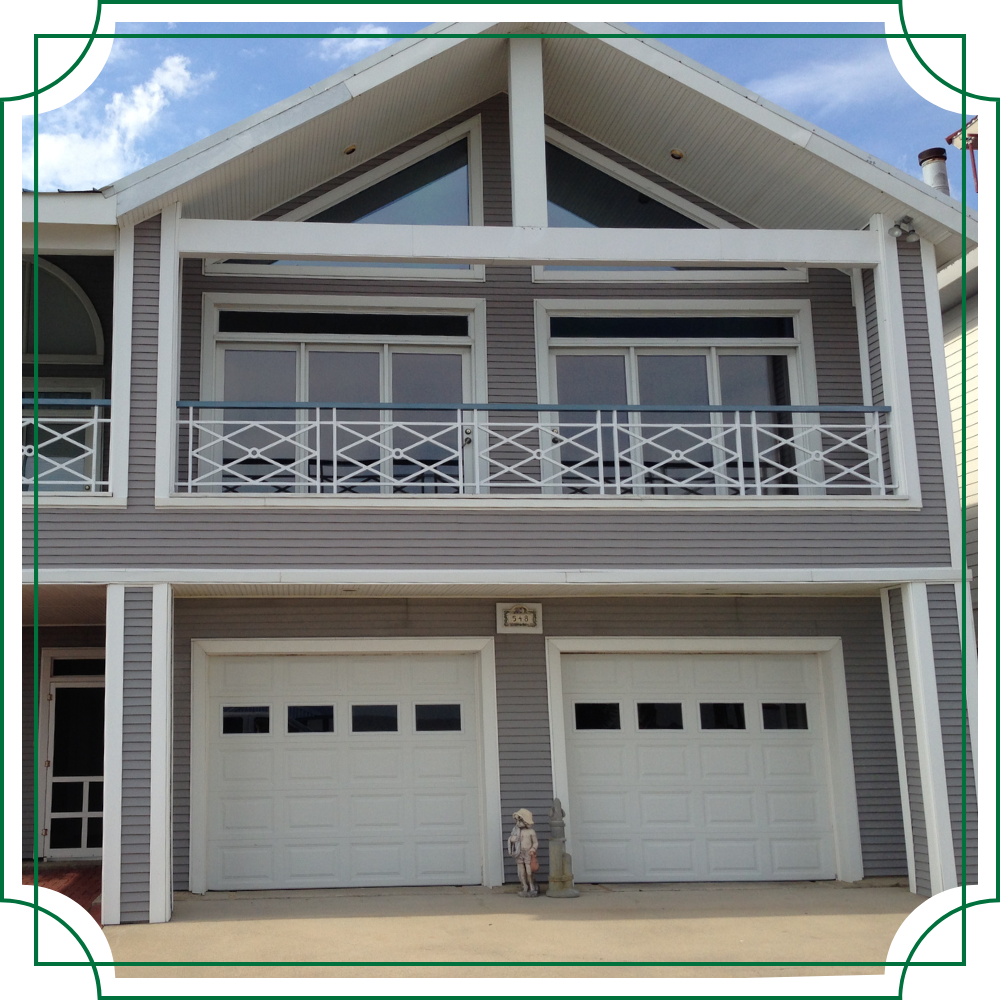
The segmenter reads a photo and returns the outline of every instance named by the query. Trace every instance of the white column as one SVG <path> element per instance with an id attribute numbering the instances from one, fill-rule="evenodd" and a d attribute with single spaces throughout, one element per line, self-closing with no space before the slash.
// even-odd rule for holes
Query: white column
<path id="1" fill-rule="evenodd" d="M 134 250 L 134 226 L 124 226 L 120 229 L 115 259 L 114 282 L 113 327 L 111 333 L 112 365 L 110 395 L 111 400 L 109 446 L 109 490 L 116 499 L 125 500 L 127 496 L 128 478 L 128 456 L 131 388 L 131 342 Z"/>
<path id="2" fill-rule="evenodd" d="M 902 599 L 912 693 L 924 815 L 928 846 L 931 893 L 935 894 L 957 885 L 957 878 L 943 750 L 943 744 L 926 583 L 911 583 L 902 586 Z"/>
<path id="3" fill-rule="evenodd" d="M 164 207 L 161 214 L 158 315 L 157 388 L 154 497 L 158 499 L 170 496 L 176 472 L 176 444 L 175 423 L 179 362 L 179 324 L 180 262 L 178 252 L 178 233 L 181 210 L 180 202 Z"/>
<path id="4" fill-rule="evenodd" d="M 880 263 L 874 269 L 875 294 L 883 388 L 886 404 L 892 407 L 890 442 L 894 479 L 912 501 L 919 503 L 921 498 L 904 323 L 903 308 L 896 240 L 887 234 L 893 220 L 881 215 L 873 215 L 870 220 L 870 228 L 878 237 Z"/>
<path id="5" fill-rule="evenodd" d="M 888 589 L 882 589 L 881 594 L 884 638 L 885 640 L 893 724 L 904 831 L 904 837 L 907 862 L 909 890 L 912 894 L 916 892 L 916 874 L 914 856 L 913 835 L 905 754 L 905 748 L 895 655 L 895 649 Z"/>
<path id="6" fill-rule="evenodd" d="M 171 831 L 172 819 L 171 796 L 172 702 L 172 587 L 168 584 L 155 584 L 152 589 L 151 660 L 150 791 L 150 880 L 149 923 L 169 921 L 172 911 Z"/>
<path id="7" fill-rule="evenodd" d="M 510 39 L 509 44 L 509 122 L 513 226 L 545 227 L 547 223 L 547 207 L 545 161 L 544 104 L 541 39 Z"/>
<path id="8" fill-rule="evenodd" d="M 107 587 L 106 609 L 105 670 L 104 791 L 103 816 L 102 872 L 102 922 L 111 925 L 120 923 L 122 776 L 124 630 L 124 585 L 112 584 Z"/>

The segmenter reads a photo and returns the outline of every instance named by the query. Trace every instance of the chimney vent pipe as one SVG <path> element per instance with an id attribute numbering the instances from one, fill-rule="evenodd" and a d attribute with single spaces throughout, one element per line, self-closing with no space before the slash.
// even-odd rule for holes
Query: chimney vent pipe
<path id="1" fill-rule="evenodd" d="M 930 186 L 946 195 L 950 195 L 950 189 L 947 175 L 946 154 L 946 149 L 941 147 L 934 147 L 923 151 L 918 154 L 918 160 L 923 172 L 923 180 Z"/>

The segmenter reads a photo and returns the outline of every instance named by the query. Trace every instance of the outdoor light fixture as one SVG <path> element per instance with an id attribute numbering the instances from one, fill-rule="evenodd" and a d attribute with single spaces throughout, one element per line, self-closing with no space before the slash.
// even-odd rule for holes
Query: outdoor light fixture
<path id="1" fill-rule="evenodd" d="M 355 144 L 352 144 L 347 146 L 344 150 L 344 155 L 350 155 L 354 153 L 357 148 Z"/>
<path id="2" fill-rule="evenodd" d="M 683 159 L 685 154 L 682 150 L 678 149 L 673 149 L 669 152 L 672 159 L 679 160 Z"/>
<path id="3" fill-rule="evenodd" d="M 920 239 L 913 226 L 911 217 L 905 216 L 891 227 L 888 231 L 888 235 L 895 239 L 899 239 L 905 235 L 906 241 L 911 243 L 916 242 Z"/>

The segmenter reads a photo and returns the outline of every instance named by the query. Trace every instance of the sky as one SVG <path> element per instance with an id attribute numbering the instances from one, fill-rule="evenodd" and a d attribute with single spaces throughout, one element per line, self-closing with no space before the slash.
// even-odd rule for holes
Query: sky
<path id="1" fill-rule="evenodd" d="M 199 24 L 118 24 L 117 32 L 168 36 L 116 40 L 106 66 L 88 91 L 72 102 L 39 118 L 39 190 L 84 189 L 103 186 L 295 93 L 393 43 L 391 37 L 337 38 L 346 31 L 376 35 L 420 30 L 426 23 L 334 24 Z M 676 39 L 664 43 L 909 174 L 919 178 L 918 151 L 943 144 L 946 136 L 961 126 L 960 116 L 931 104 L 910 89 L 894 66 L 884 39 Z M 635 23 L 636 30 L 650 32 L 711 33 L 882 33 L 882 23 L 730 24 L 716 23 Z M 305 39 L 188 39 L 179 36 L 187 32 L 324 33 L 330 37 Z M 32 118 L 25 118 L 22 145 L 23 187 L 33 188 Z M 948 159 L 952 195 L 961 193 L 961 156 L 952 149 Z M 970 173 L 967 179 L 968 205 L 977 206 Z"/>

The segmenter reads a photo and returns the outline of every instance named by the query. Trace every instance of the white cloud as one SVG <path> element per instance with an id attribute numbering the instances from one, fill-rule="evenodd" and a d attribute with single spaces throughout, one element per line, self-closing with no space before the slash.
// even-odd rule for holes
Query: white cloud
<path id="1" fill-rule="evenodd" d="M 776 103 L 802 114 L 825 114 L 841 112 L 851 107 L 884 99 L 889 91 L 905 90 L 905 84 L 887 51 L 875 50 L 848 60 L 815 62 L 748 82 L 746 87 Z"/>
<path id="2" fill-rule="evenodd" d="M 348 65 L 374 53 L 391 44 L 395 39 L 359 38 L 343 39 L 329 38 L 319 42 L 317 54 L 322 60 Z M 385 26 L 378 26 L 370 23 L 355 27 L 338 27 L 333 30 L 333 34 L 386 34 L 389 29 Z"/>
<path id="3" fill-rule="evenodd" d="M 179 54 L 166 57 L 146 81 L 133 87 L 128 95 L 117 91 L 101 109 L 96 100 L 85 95 L 65 108 L 45 116 L 39 135 L 39 190 L 86 189 L 106 184 L 142 166 L 147 161 L 140 144 L 142 139 L 154 132 L 161 115 L 173 99 L 192 95 L 216 74 L 210 73 L 195 77 L 188 70 L 190 59 Z M 30 141 L 22 145 L 22 171 L 24 187 L 32 187 L 33 160 Z"/>

